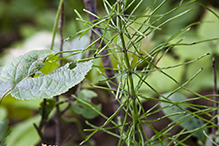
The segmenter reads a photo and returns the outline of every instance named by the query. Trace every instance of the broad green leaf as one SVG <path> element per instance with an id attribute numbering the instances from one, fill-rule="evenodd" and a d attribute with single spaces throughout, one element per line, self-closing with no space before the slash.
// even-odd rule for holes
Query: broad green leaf
<path id="1" fill-rule="evenodd" d="M 5 146 L 5 139 L 9 134 L 10 133 L 8 124 L 10 123 L 8 122 L 10 121 L 6 120 L 0 123 L 0 146 Z"/>
<path id="2" fill-rule="evenodd" d="M 80 90 L 82 91 L 78 92 L 78 97 L 85 100 L 89 101 L 89 98 L 97 97 L 97 95 L 94 91 L 90 90 L 83 89 L 85 90 Z"/>
<path id="3" fill-rule="evenodd" d="M 179 93 L 176 93 L 172 95 L 169 98 L 171 101 L 177 104 L 178 101 L 179 105 L 178 103 L 179 107 L 175 105 L 167 102 L 162 102 L 161 105 L 162 107 L 166 107 L 163 110 L 166 115 L 174 114 L 174 116 L 170 116 L 167 118 L 169 118 L 173 121 L 177 121 L 177 123 L 181 123 L 179 125 L 184 128 L 188 130 L 193 130 L 201 127 L 204 125 L 204 121 L 203 120 L 193 116 L 193 115 L 189 113 L 184 111 L 183 109 L 187 109 L 186 108 L 186 107 L 182 105 L 180 105 L 180 101 L 181 103 L 183 102 L 187 99 L 185 96 Z M 198 130 L 193 136 L 197 137 L 200 140 L 204 143 L 205 143 L 206 139 L 205 135 L 203 134 L 202 130 Z M 207 134 L 207 129 L 203 129 Z M 165 96 L 169 95 L 167 94 L 163 95 Z M 162 99 L 167 100 L 165 99 L 161 97 Z M 182 109 L 181 109 L 179 108 L 180 107 L 182 108 Z"/>
<path id="4" fill-rule="evenodd" d="M 54 53 L 53 51 L 49 50 L 42 50 L 38 51 L 31 51 L 23 55 L 16 58 L 10 63 L 9 64 L 4 66 L 1 70 L 0 79 L 0 87 L 1 87 L 0 91 L 0 95 L 1 97 L 13 88 L 20 82 L 31 75 L 32 75 L 38 71 L 43 65 L 42 59 L 43 59 L 49 54 Z"/>
<path id="5" fill-rule="evenodd" d="M 42 98 L 50 98 L 54 96 L 59 95 L 68 91 L 68 90 L 82 81 L 87 73 L 91 68 L 92 64 L 92 61 L 88 61 L 90 62 L 78 63 L 77 65 L 74 69 L 70 70 L 69 67 L 69 63 L 53 72 L 47 75 L 38 77 L 36 78 L 28 78 L 18 83 L 11 91 L 11 95 L 17 98 L 21 99 Z"/>
<path id="6" fill-rule="evenodd" d="M 68 63 L 64 66 L 59 68 L 50 74 L 44 75 L 34 78 L 30 77 L 41 69 L 44 65 L 42 60 L 49 54 L 54 53 L 49 50 L 40 50 L 38 51 L 32 51 L 28 53 L 13 60 L 10 64 L 3 67 L 0 78 L 2 82 L 0 85 L 4 84 L 8 88 L 2 88 L 5 90 L 1 90 L 1 97 L 8 92 L 13 96 L 19 99 L 25 99 L 46 98 L 50 98 L 54 96 L 59 95 L 65 92 L 70 88 L 81 82 L 85 77 L 85 76 L 92 66 L 92 61 L 81 63 L 77 63 L 75 69 L 70 69 L 69 66 L 70 64 Z"/>
<path id="7" fill-rule="evenodd" d="M 92 119 L 98 116 L 98 113 L 97 113 L 90 107 L 83 103 L 84 102 L 87 102 L 94 108 L 98 110 L 99 111 L 101 111 L 101 107 L 100 103 L 99 105 L 95 105 L 88 99 L 91 98 L 96 97 L 97 95 L 96 93 L 90 90 L 83 90 L 79 92 L 78 93 L 78 98 L 83 101 L 82 103 L 78 100 L 77 100 L 73 102 L 72 103 L 72 107 L 75 113 L 80 114 L 84 117 L 88 119 Z"/>
<path id="8" fill-rule="evenodd" d="M 7 95 L 7 91 L 12 87 L 13 87 L 13 84 L 12 84 L 5 82 L 7 83 L 3 82 L 0 78 L 0 96 L 2 97 Z"/>
<path id="9" fill-rule="evenodd" d="M 25 78 L 29 77 L 31 75 L 36 72 L 44 66 L 42 65 L 44 65 L 42 60 L 49 54 L 54 53 L 53 51 L 49 50 L 38 50 L 40 51 L 34 50 L 36 51 L 31 51 L 23 55 L 16 58 L 10 63 L 9 64 L 4 66 L 1 71 L 1 77 L 2 81 L 3 81 L 10 84 L 16 84 L 18 83 Z"/>
<path id="10" fill-rule="evenodd" d="M 77 101 L 73 101 L 75 102 L 72 102 L 72 107 L 75 112 L 75 113 L 80 114 L 85 118 L 90 119 L 92 119 L 98 116 L 98 114 L 96 112 L 86 105 Z M 101 109 L 101 105 L 95 105 L 91 103 L 89 104 L 92 104 L 99 112 Z"/>
<path id="11" fill-rule="evenodd" d="M 17 125 L 11 127 L 11 131 L 10 136 L 9 135 L 6 139 L 7 146 L 26 146 L 37 145 L 37 144 L 40 140 L 40 138 L 36 130 L 33 125 L 33 123 L 39 123 L 41 118 L 40 115 L 36 115 L 38 116 L 33 117 L 21 122 L 22 123 L 16 124 Z"/>

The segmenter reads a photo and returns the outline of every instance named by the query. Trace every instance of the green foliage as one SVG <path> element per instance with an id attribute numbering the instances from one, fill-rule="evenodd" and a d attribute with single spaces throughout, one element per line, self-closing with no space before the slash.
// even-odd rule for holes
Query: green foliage
<path id="1" fill-rule="evenodd" d="M 97 95 L 96 93 L 90 90 L 82 90 L 78 92 L 77 99 L 81 99 L 79 100 L 73 101 L 71 105 L 73 110 L 78 114 L 80 114 L 84 117 L 88 119 L 92 119 L 98 116 L 99 114 L 95 112 L 92 108 L 86 105 L 85 102 L 88 104 L 89 104 L 95 109 L 99 111 L 101 111 L 101 105 L 99 104 L 100 105 L 95 105 L 90 102 L 91 98 L 96 97 Z"/>
<path id="2" fill-rule="evenodd" d="M 56 101 L 51 99 L 46 99 L 42 102 L 38 99 L 36 103 L 41 102 L 38 116 L 26 119 L 18 124 L 13 125 L 11 136 L 6 139 L 7 145 L 36 145 L 40 139 L 32 124 L 40 121 L 43 117 L 47 120 L 51 119 L 51 112 L 56 108 L 58 118 L 76 123 L 84 143 L 91 145 L 90 140 L 95 133 L 102 131 L 116 138 L 117 145 L 137 145 L 154 146 L 186 145 L 192 137 L 196 137 L 201 145 L 218 142 L 212 142 L 213 137 L 209 132 L 209 127 L 219 127 L 213 121 L 212 111 L 218 110 L 218 107 L 191 103 L 197 100 L 204 100 L 213 104 L 215 101 L 209 98 L 216 95 L 201 95 L 199 91 L 214 87 L 213 76 L 211 69 L 212 57 L 219 54 L 218 49 L 218 11 L 206 11 L 201 21 L 193 22 L 196 17 L 201 4 L 194 0 L 176 2 L 165 0 L 148 1 L 138 0 L 129 1 L 125 0 L 109 1 L 103 0 L 103 8 L 100 15 L 84 10 L 97 18 L 90 23 L 80 10 L 75 10 L 78 21 L 74 22 L 73 29 L 64 34 L 74 33 L 70 37 L 66 38 L 61 51 L 55 40 L 56 31 L 61 13 L 62 0 L 58 9 L 54 26 L 51 50 L 45 50 L 31 51 L 14 59 L 9 63 L 0 68 L 0 97 L 10 98 L 14 97 L 20 100 L 56 97 Z M 102 101 L 106 100 L 104 95 L 110 91 L 113 98 L 112 104 L 116 104 L 111 115 L 106 116 L 101 104 L 96 105 L 92 103 L 93 98 Z M 30 17 L 31 11 L 39 9 L 39 5 L 34 2 L 30 2 L 23 4 L 13 0 L 18 7 L 11 6 L 12 13 L 16 13 L 19 7 L 29 5 L 28 9 L 23 10 L 20 14 Z M 33 102 L 23 102 L 12 101 L 4 106 L 22 107 L 27 112 L 19 112 L 25 115 L 28 111 L 31 117 L 30 111 L 38 109 L 33 100 Z M 41 17 L 43 11 L 39 13 L 35 22 L 42 27 L 50 28 L 51 19 L 46 23 L 48 17 L 55 16 L 53 12 L 49 10 Z M 114 71 L 118 84 L 114 83 L 116 90 L 111 85 L 112 81 L 108 74 L 107 70 Z M 32 26 L 21 28 L 22 35 L 28 36 L 34 32 Z M 83 130 L 92 132 L 86 137 L 83 133 L 81 123 L 85 123 L 92 128 Z M 88 32 L 98 33 L 99 38 L 93 42 L 87 35 Z M 80 121 L 74 117 L 65 118 L 76 114 L 82 115 L 88 122 Z M 95 118 L 102 118 L 100 123 L 91 124 L 89 120 Z M 167 117 L 171 121 L 165 126 L 161 125 Z M 145 107 L 145 103 L 151 101 L 157 104 Z M 112 62 L 112 68 L 105 66 L 106 62 Z M 94 43 L 104 43 L 93 49 Z M 99 27 L 102 33 L 96 31 L 94 27 Z M 160 124 L 162 128 L 156 127 L 156 123 Z M 179 130 L 175 133 L 170 133 L 175 129 Z M 105 61 L 107 55 L 111 60 Z M 8 133 L 3 134 L 4 140 Z M 62 58 L 59 58 L 58 54 L 62 54 Z M 63 103 L 69 105 L 64 108 Z M 186 98 L 192 95 L 195 98 Z M 10 108 L 13 112 L 17 109 Z M 210 119 L 202 118 L 203 115 Z M 71 28 L 67 27 L 63 32 Z M 3 114 L 2 119 L 7 118 Z M 104 53 L 107 49 L 108 55 Z M 7 125 L 3 131 L 8 129 Z M 0 3 L 6 5 L 4 1 Z M 0 8 L 0 18 L 2 13 Z M 87 80 L 84 78 L 88 74 Z M 160 116 L 161 111 L 164 115 Z"/>
<path id="3" fill-rule="evenodd" d="M 26 54 L 22 56 L 16 58 L 9 64 L 5 66 L 1 69 L 1 74 L 0 78 L 1 80 L 1 84 L 3 88 L 1 88 L 1 97 L 5 96 L 9 92 L 11 91 L 13 95 L 15 89 L 14 87 L 19 83 L 31 76 L 33 75 L 42 68 L 43 64 L 42 60 L 49 54 L 53 53 L 53 51 L 47 50 L 43 50 L 41 51 L 33 51 Z"/>
<path id="4" fill-rule="evenodd" d="M 5 139 L 9 134 L 10 133 L 8 123 L 9 125 L 9 120 L 6 120 L 0 123 L 0 146 L 5 146 Z"/>
<path id="5" fill-rule="evenodd" d="M 205 126 L 204 121 L 201 119 L 194 116 L 199 113 L 192 114 L 185 105 L 187 105 L 185 101 L 186 101 L 187 98 L 183 95 L 179 93 L 175 93 L 174 95 L 168 96 L 168 94 L 163 95 L 164 97 L 169 97 L 167 98 L 160 97 L 164 101 L 162 102 L 161 103 L 161 107 L 163 108 L 163 112 L 173 121 L 173 124 L 178 124 L 185 129 L 189 131 L 191 131 L 191 133 L 195 131 L 194 135 L 192 135 L 198 138 L 198 139 L 202 141 L 202 143 L 205 143 L 207 138 L 206 137 L 203 132 L 208 133 L 206 128 L 205 128 L 198 130 L 194 130 Z"/>
<path id="6" fill-rule="evenodd" d="M 91 61 L 83 63 L 77 63 L 75 68 L 71 70 L 69 68 L 69 63 L 62 67 L 49 74 L 45 75 L 41 73 L 41 76 L 36 78 L 32 78 L 33 75 L 37 74 L 40 69 L 44 66 L 43 59 L 49 54 L 53 53 L 53 51 L 47 50 L 41 50 L 39 51 L 32 51 L 26 54 L 15 59 L 8 65 L 4 66 L 1 72 L 1 83 L 5 86 L 1 92 L 1 96 L 3 97 L 10 92 L 12 96 L 13 96 L 19 99 L 23 99 L 46 98 L 50 98 L 54 96 L 59 95 L 66 92 L 70 88 L 74 86 L 82 81 L 89 70 L 91 69 L 92 63 Z"/>
<path id="7" fill-rule="evenodd" d="M 100 38 L 101 41 L 110 42 L 110 44 L 106 44 L 103 48 L 108 50 L 111 54 L 112 59 L 115 64 L 113 70 L 117 71 L 118 89 L 114 98 L 119 99 L 122 95 L 122 100 L 118 101 L 121 106 L 109 117 L 102 116 L 107 120 L 102 126 L 98 127 L 91 125 L 93 128 L 93 133 L 88 136 L 83 143 L 99 130 L 102 130 L 116 137 L 120 137 L 118 145 L 124 145 L 125 142 L 128 145 L 153 145 L 157 143 L 172 145 L 170 144 L 186 145 L 185 141 L 193 136 L 197 137 L 204 144 L 208 138 L 203 134 L 207 132 L 206 120 L 199 115 L 202 114 L 208 114 L 213 108 L 206 110 L 201 105 L 197 106 L 204 109 L 193 114 L 190 109 L 197 109 L 196 105 L 191 104 L 184 102 L 181 106 L 182 100 L 179 94 L 175 94 L 169 98 L 177 96 L 177 100 L 157 99 L 153 96 L 161 96 L 161 92 L 169 92 L 174 93 L 178 91 L 184 92 L 198 96 L 196 99 L 208 99 L 197 93 L 197 87 L 194 92 L 192 87 L 188 88 L 194 79 L 202 73 L 203 62 L 207 62 L 211 64 L 209 57 L 207 57 L 211 51 L 206 49 L 205 43 L 211 43 L 219 38 L 208 38 L 205 40 L 201 40 L 196 36 L 191 34 L 195 32 L 192 29 L 194 25 L 203 24 L 202 22 L 195 22 L 191 24 L 187 24 L 183 18 L 194 19 L 195 12 L 190 13 L 195 6 L 196 11 L 198 7 L 196 1 L 191 0 L 186 2 L 182 1 L 176 4 L 176 7 L 170 8 L 170 1 L 154 1 L 151 7 L 145 8 L 140 14 L 137 10 L 144 1 L 139 1 L 139 3 L 124 1 L 117 1 L 113 4 L 103 0 L 104 7 L 106 12 L 106 16 L 93 20 L 97 23 L 91 23 L 78 14 L 78 20 L 87 25 L 87 28 L 77 33 L 82 36 L 92 27 L 96 27 L 98 23 L 102 29 L 103 33 Z M 158 122 L 165 117 L 169 117 L 173 121 L 172 125 L 163 128 L 158 131 L 153 127 L 153 122 Z M 150 107 L 146 112 L 141 102 L 147 100 L 154 100 L 163 106 L 160 109 L 153 111 L 154 107 Z M 115 126 L 110 128 L 122 126 L 119 134 L 112 133 L 104 128 L 110 123 Z M 119 124 L 112 121 L 121 110 L 125 110 L 124 120 Z M 164 109 L 165 116 L 150 120 L 147 118 L 156 113 Z M 174 135 L 168 135 L 171 129 L 175 128 L 179 124 L 184 130 Z M 152 39 L 163 33 L 168 33 L 162 39 L 153 44 Z M 155 134 L 151 137 L 147 137 L 147 131 L 143 129 L 146 124 Z M 108 84 L 109 79 L 103 75 L 104 79 L 99 80 L 99 82 Z M 187 134 L 186 138 L 177 141 L 177 137 Z M 130 128 L 124 131 L 126 123 Z M 101 73 L 101 67 L 97 65 L 96 67 Z M 191 65 L 194 65 L 193 69 L 187 70 Z M 185 47 L 189 47 L 189 51 L 185 52 Z M 178 59 L 172 57 L 175 52 Z M 130 11 L 128 15 L 125 13 L 128 8 Z M 147 38 L 149 38 L 147 41 L 148 46 L 144 46 Z M 131 117 L 131 121 L 127 120 L 127 117 Z M 161 137 L 168 138 L 162 141 Z M 99 54 L 102 50 L 96 50 Z M 183 52 L 178 53 L 177 49 Z M 173 24 L 178 26 L 173 28 Z M 177 23 L 170 23 L 174 21 Z M 183 25 L 176 25 L 179 23 Z"/>
<path id="8" fill-rule="evenodd" d="M 32 145 L 36 145 L 40 139 L 37 132 L 34 127 L 32 123 L 39 122 L 41 117 L 38 115 L 33 117 L 32 117 L 18 124 L 17 124 L 11 128 L 11 132 L 10 136 L 7 137 L 6 142 L 7 146 L 15 146 Z"/>

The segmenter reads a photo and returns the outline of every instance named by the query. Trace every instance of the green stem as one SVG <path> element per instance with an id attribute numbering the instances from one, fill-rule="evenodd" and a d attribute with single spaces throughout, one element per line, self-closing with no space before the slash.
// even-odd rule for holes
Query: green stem
<path id="1" fill-rule="evenodd" d="M 129 94 L 133 100 L 132 104 L 133 108 L 133 115 L 134 113 L 133 120 L 133 138 L 135 141 L 135 131 L 137 131 L 139 136 L 140 135 L 141 135 L 138 130 L 136 130 L 134 129 L 139 127 L 138 124 L 139 124 L 138 121 L 140 120 L 139 118 L 137 106 L 135 90 L 134 85 L 132 74 L 132 70 L 131 65 L 129 59 L 128 53 L 126 52 L 128 52 L 126 46 L 123 34 L 123 25 L 124 25 L 123 21 L 121 17 L 123 16 L 119 15 L 118 16 L 118 20 L 119 24 L 118 22 L 119 28 L 119 34 L 122 44 L 122 51 L 124 54 L 125 64 L 127 68 L 128 80 L 128 85 L 130 85 Z M 120 8 L 122 8 L 122 3 L 121 1 L 118 5 L 118 12 L 124 11 Z M 142 142 L 140 141 L 139 141 L 140 143 Z"/>
<path id="2" fill-rule="evenodd" d="M 51 45 L 50 50 L 53 50 L 54 43 L 55 37 L 56 32 L 59 20 L 59 18 L 61 11 L 62 5 L 64 0 L 60 0 L 59 6 L 58 9 L 55 20 L 53 28 L 53 33 Z"/>

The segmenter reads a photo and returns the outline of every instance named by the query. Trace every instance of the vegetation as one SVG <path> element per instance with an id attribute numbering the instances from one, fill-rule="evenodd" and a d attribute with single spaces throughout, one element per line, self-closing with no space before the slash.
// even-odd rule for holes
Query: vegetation
<path id="1" fill-rule="evenodd" d="M 218 104 L 217 77 L 219 41 L 219 10 L 195 0 L 181 1 L 162 0 L 150 1 L 137 0 L 97 1 L 97 7 L 94 0 L 84 0 L 84 10 L 80 3 L 60 0 L 55 16 L 52 9 L 53 5 L 43 1 L 19 3 L 15 0 L 10 1 L 19 6 L 29 5 L 17 15 L 24 15 L 22 19 L 28 19 L 33 9 L 37 11 L 35 23 L 39 29 L 27 24 L 19 27 L 20 35 L 26 39 L 22 45 L 17 44 L 13 46 L 21 49 L 11 49 L 2 52 L 1 57 L 0 80 L 1 99 L 0 112 L 0 145 L 72 145 L 125 145 L 148 146 L 185 145 L 202 146 L 218 145 L 219 141 L 218 130 Z M 40 28 L 51 29 L 53 23 L 53 33 L 37 32 Z M 15 14 L 17 9 L 2 1 L 2 6 L 8 7 Z M 39 11 L 40 5 L 45 7 L 45 15 Z M 203 11 L 205 15 L 198 15 L 198 11 Z M 74 7 L 74 14 L 68 12 Z M 6 31 L 6 22 L 2 27 Z M 58 5 L 54 0 L 54 6 Z M 72 24 L 72 18 L 76 18 Z M 55 23 L 51 22 L 55 18 Z M 15 54 L 20 56 L 15 58 Z"/>

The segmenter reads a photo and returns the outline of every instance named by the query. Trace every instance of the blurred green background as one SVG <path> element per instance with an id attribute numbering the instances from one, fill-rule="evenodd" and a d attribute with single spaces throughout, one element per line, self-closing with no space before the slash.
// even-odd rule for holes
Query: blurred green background
<path id="1" fill-rule="evenodd" d="M 42 0 L 0 0 L 0 65 L 4 65 L 10 62 L 13 58 L 26 52 L 35 49 L 49 48 L 51 42 L 53 26 L 59 1 L 57 0 L 52 0 L 48 1 Z M 196 71 L 202 67 L 206 69 L 187 87 L 198 92 L 210 92 L 213 86 L 213 75 L 211 67 L 211 60 L 214 55 L 218 63 L 219 49 L 219 41 L 214 41 L 193 46 L 186 47 L 176 47 L 164 57 L 158 65 L 162 67 L 177 64 L 189 60 L 194 59 L 209 52 L 213 55 L 207 59 L 205 59 L 188 66 L 183 66 L 177 69 L 166 71 L 182 83 L 190 78 Z M 198 26 L 194 26 L 189 32 L 185 34 L 186 38 L 185 43 L 191 43 L 200 40 L 215 38 L 219 38 L 219 22 L 217 18 L 199 5 L 193 3 L 168 16 L 169 17 L 173 16 L 190 8 L 194 9 L 187 14 L 164 26 L 161 31 L 157 31 L 146 43 L 144 41 L 146 50 L 150 50 L 155 46 L 167 40 L 171 35 L 193 22 L 200 21 L 212 21 L 212 23 L 202 23 Z M 10 125 L 14 125 L 13 130 L 9 145 L 14 145 L 13 141 L 17 141 L 16 146 L 23 145 L 27 145 L 36 144 L 40 141 L 35 130 L 32 125 L 33 121 L 37 123 L 40 119 L 38 112 L 39 105 L 42 99 L 27 101 L 19 101 L 10 96 L 6 99 L 4 99 L 0 106 L 0 122 L 6 119 L 10 119 Z M 84 5 L 82 0 L 66 0 L 64 3 L 64 18 L 63 37 L 66 38 L 74 34 L 85 26 L 75 20 L 76 18 L 75 9 L 86 18 L 87 16 L 85 12 L 83 12 Z M 156 88 L 159 92 L 164 93 L 176 87 L 173 83 L 167 81 L 164 76 L 158 73 L 154 73 L 149 79 L 148 82 Z M 219 15 L 219 0 L 201 0 L 199 1 L 213 10 Z M 157 13 L 164 13 L 177 6 L 180 0 L 169 0 Z M 154 0 L 144 0 L 143 2 L 137 11 L 139 13 L 146 9 L 149 5 L 153 4 Z M 97 0 L 98 15 L 101 16 L 106 15 L 101 0 Z M 155 95 L 148 88 L 143 86 L 140 91 L 151 96 Z M 132 7 L 127 11 L 127 15 L 131 11 Z M 113 0 L 109 2 L 114 4 Z M 158 3 L 162 0 L 158 0 L 157 3 Z M 139 2 L 136 0 L 136 4 Z"/>

